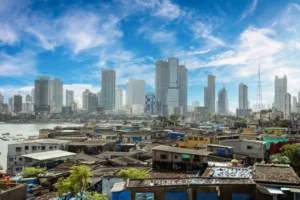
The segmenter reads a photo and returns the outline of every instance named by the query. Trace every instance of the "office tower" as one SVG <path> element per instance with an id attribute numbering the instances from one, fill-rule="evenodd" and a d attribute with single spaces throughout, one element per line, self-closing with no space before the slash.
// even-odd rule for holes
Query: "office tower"
<path id="1" fill-rule="evenodd" d="M 35 91 L 34 87 L 31 91 L 32 102 L 34 103 L 35 97 Z"/>
<path id="2" fill-rule="evenodd" d="M 51 81 L 51 101 L 53 104 L 54 105 L 53 112 L 57 113 L 62 111 L 63 101 L 63 83 L 60 78 L 55 78 L 55 79 Z"/>
<path id="3" fill-rule="evenodd" d="M 92 93 L 88 93 L 87 98 L 88 103 L 87 104 L 88 107 L 87 111 L 90 112 L 95 112 L 97 111 L 98 103 L 98 98 L 97 94 Z"/>
<path id="4" fill-rule="evenodd" d="M 88 94 L 92 92 L 89 91 L 89 89 L 87 89 L 83 92 L 82 97 L 82 107 L 84 110 L 88 110 Z"/>
<path id="5" fill-rule="evenodd" d="M 74 91 L 72 90 L 66 90 L 66 106 L 71 106 L 71 104 L 74 100 Z"/>
<path id="6" fill-rule="evenodd" d="M 74 101 L 71 103 L 71 110 L 74 111 L 78 109 L 77 103 Z"/>
<path id="7" fill-rule="evenodd" d="M 297 111 L 297 97 L 293 96 L 293 103 L 292 112 L 296 113 Z"/>
<path id="8" fill-rule="evenodd" d="M 179 94 L 179 106 L 182 107 L 183 107 L 183 115 L 185 116 L 187 113 L 187 108 L 188 86 L 188 71 L 184 65 L 179 65 L 178 72 L 178 76 Z"/>
<path id="9" fill-rule="evenodd" d="M 9 98 L 8 102 L 9 108 L 9 112 L 13 112 L 14 110 L 14 100 L 13 102 L 14 98 L 12 97 L 10 98 Z"/>
<path id="10" fill-rule="evenodd" d="M 14 112 L 17 113 L 21 111 L 22 111 L 22 96 L 20 95 L 14 95 Z"/>
<path id="11" fill-rule="evenodd" d="M 223 87 L 220 91 L 219 89 L 218 96 L 218 113 L 222 115 L 227 115 L 228 113 L 228 105 L 227 92 L 225 87 Z"/>
<path id="12" fill-rule="evenodd" d="M 32 102 L 32 97 L 30 95 L 26 95 L 25 99 L 25 103 L 28 102 Z"/>
<path id="13" fill-rule="evenodd" d="M 283 111 L 285 95 L 287 92 L 287 79 L 286 75 L 282 78 L 278 78 L 278 76 L 275 76 L 275 92 L 274 105 L 278 110 Z"/>
<path id="14" fill-rule="evenodd" d="M 36 114 L 41 113 L 49 113 L 50 111 L 50 95 L 51 85 L 49 77 L 45 76 L 39 76 L 35 81 L 35 87 L 34 92 L 35 90 L 34 105 L 34 110 Z"/>
<path id="15" fill-rule="evenodd" d="M 4 97 L 0 92 L 0 104 L 4 104 Z"/>
<path id="16" fill-rule="evenodd" d="M 101 95 L 102 95 L 101 89 L 100 92 L 97 93 L 98 99 L 98 106 L 102 106 L 101 107 L 103 106 L 102 99 Z"/>
<path id="17" fill-rule="evenodd" d="M 290 120 L 291 110 L 291 95 L 288 93 L 287 92 L 284 96 L 284 104 L 283 109 L 284 119 L 289 120 Z"/>
<path id="18" fill-rule="evenodd" d="M 248 109 L 248 89 L 247 85 L 246 85 L 242 83 L 240 83 L 239 86 L 239 109 Z"/>
<path id="19" fill-rule="evenodd" d="M 115 70 L 102 70 L 102 81 L 101 96 L 101 100 L 103 104 L 104 110 L 114 110 L 115 106 L 115 90 L 116 78 L 115 80 L 116 75 Z"/>
<path id="20" fill-rule="evenodd" d="M 185 115 L 187 111 L 187 70 L 184 65 L 179 65 L 179 61 L 178 58 L 169 58 L 168 61 L 156 61 L 155 87 L 156 107 L 159 115 L 170 115 L 174 113 L 182 115 Z"/>
<path id="21" fill-rule="evenodd" d="M 139 80 L 132 78 L 126 83 L 126 105 L 133 105 L 137 104 L 144 105 L 145 99 L 145 89 L 146 85 L 144 80 Z"/>
<path id="22" fill-rule="evenodd" d="M 207 87 L 204 88 L 204 107 L 208 107 L 208 113 L 211 114 L 215 112 L 215 76 L 211 75 L 209 75 L 207 76 L 208 82 Z"/>
<path id="23" fill-rule="evenodd" d="M 121 85 L 118 85 L 116 88 L 115 96 L 116 96 L 115 104 L 115 108 L 116 110 L 120 110 L 120 109 L 123 104 L 123 91 Z"/>
<path id="24" fill-rule="evenodd" d="M 155 94 L 152 92 L 148 92 L 150 93 L 146 93 L 145 98 L 145 114 L 149 115 L 153 115 L 156 114 L 156 103 Z"/>

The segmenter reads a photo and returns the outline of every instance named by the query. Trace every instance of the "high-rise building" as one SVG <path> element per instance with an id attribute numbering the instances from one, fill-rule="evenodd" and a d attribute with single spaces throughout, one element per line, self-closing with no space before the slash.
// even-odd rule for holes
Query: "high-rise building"
<path id="1" fill-rule="evenodd" d="M 100 92 L 97 93 L 98 99 L 98 106 L 103 106 L 102 99 L 101 94 L 102 96 L 101 89 Z"/>
<path id="2" fill-rule="evenodd" d="M 17 113 L 22 111 L 22 96 L 20 95 L 14 95 L 14 112 Z"/>
<path id="3" fill-rule="evenodd" d="M 34 110 L 36 114 L 41 113 L 49 113 L 50 111 L 50 95 L 51 85 L 49 77 L 45 76 L 40 76 L 42 77 L 38 77 L 35 81 L 35 87 L 34 92 L 35 90 L 34 105 Z"/>
<path id="4" fill-rule="evenodd" d="M 126 105 L 129 105 L 140 104 L 144 105 L 145 99 L 145 86 L 146 88 L 145 81 L 143 80 L 139 80 L 132 78 L 127 82 L 126 87 Z"/>
<path id="5" fill-rule="evenodd" d="M 146 94 L 145 97 L 145 114 L 149 115 L 153 115 L 156 114 L 156 103 L 155 94 L 152 92 L 150 92 Z"/>
<path id="6" fill-rule="evenodd" d="M 286 75 L 282 78 L 278 78 L 278 76 L 275 76 L 275 90 L 274 105 L 278 110 L 283 111 L 284 105 L 285 94 L 287 93 L 287 79 Z"/>
<path id="7" fill-rule="evenodd" d="M 284 104 L 283 109 L 284 119 L 289 120 L 290 120 L 291 114 L 291 97 L 290 93 L 286 93 L 284 96 Z"/>
<path id="8" fill-rule="evenodd" d="M 89 93 L 87 97 L 88 103 L 88 112 L 93 112 L 97 111 L 98 103 L 98 98 L 97 94 L 91 93 Z"/>
<path id="9" fill-rule="evenodd" d="M 76 111 L 78 107 L 77 108 L 77 104 L 74 100 L 71 104 L 71 107 L 72 111 Z"/>
<path id="10" fill-rule="evenodd" d="M 207 87 L 204 88 L 204 107 L 208 107 L 208 113 L 211 114 L 215 112 L 215 76 L 211 75 L 209 75 L 207 76 L 208 82 Z"/>
<path id="11" fill-rule="evenodd" d="M 9 111 L 9 112 L 13 112 L 14 110 L 14 98 L 12 97 L 10 97 L 8 103 L 9 107 L 8 105 Z"/>
<path id="12" fill-rule="evenodd" d="M 116 78 L 115 80 L 116 75 L 115 70 L 102 70 L 102 81 L 101 96 L 101 100 L 103 104 L 104 110 L 114 110 L 115 106 L 115 92 Z"/>
<path id="13" fill-rule="evenodd" d="M 87 111 L 88 109 L 88 94 L 92 92 L 89 91 L 89 89 L 87 89 L 83 92 L 82 97 L 82 108 Z"/>
<path id="14" fill-rule="evenodd" d="M 4 97 L 0 92 L 0 104 L 4 104 Z"/>
<path id="15" fill-rule="evenodd" d="M 200 102 L 198 101 L 194 101 L 192 104 L 193 107 L 200 107 Z"/>
<path id="16" fill-rule="evenodd" d="M 297 111 L 297 97 L 293 96 L 292 108 L 292 112 L 296 113 Z"/>
<path id="17" fill-rule="evenodd" d="M 53 106 L 52 110 L 54 113 L 58 113 L 62 111 L 63 101 L 63 83 L 60 78 L 55 78 L 55 79 L 51 81 L 51 102 L 53 103 L 54 107 Z"/>
<path id="18" fill-rule="evenodd" d="M 247 85 L 246 85 L 242 83 L 240 83 L 239 86 L 239 109 L 248 109 L 248 89 Z"/>
<path id="19" fill-rule="evenodd" d="M 35 91 L 34 87 L 31 91 L 32 103 L 34 103 L 35 99 Z"/>
<path id="20" fill-rule="evenodd" d="M 25 98 L 26 102 L 25 100 L 25 103 L 30 102 L 32 103 L 32 97 L 31 96 L 27 94 Z"/>
<path id="21" fill-rule="evenodd" d="M 227 115 L 228 113 L 228 106 L 227 91 L 225 87 L 223 87 L 223 88 L 219 90 L 218 95 L 218 113 L 222 115 Z"/>
<path id="22" fill-rule="evenodd" d="M 71 105 L 74 100 L 74 91 L 72 90 L 66 90 L 66 106 L 71 106 Z"/>
<path id="23" fill-rule="evenodd" d="M 123 104 L 123 90 L 121 86 L 122 85 L 118 85 L 116 88 L 115 96 L 116 96 L 115 104 L 115 108 L 116 110 L 120 110 L 120 109 Z"/>
<path id="24" fill-rule="evenodd" d="M 185 115 L 187 111 L 187 70 L 184 65 L 179 65 L 179 61 L 178 58 L 169 58 L 168 61 L 156 61 L 155 87 L 156 107 L 159 115 L 165 115 L 173 113 L 178 114 L 180 110 L 183 112 L 179 115 Z"/>
<path id="25" fill-rule="evenodd" d="M 178 76 L 179 94 L 179 106 L 182 107 L 183 107 L 183 115 L 185 116 L 187 113 L 187 107 L 188 87 L 188 71 L 184 65 L 179 65 L 178 72 Z"/>

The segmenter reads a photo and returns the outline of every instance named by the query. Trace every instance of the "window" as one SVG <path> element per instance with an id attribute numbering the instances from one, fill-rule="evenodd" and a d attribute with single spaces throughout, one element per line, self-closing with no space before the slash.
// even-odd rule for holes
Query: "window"
<path id="1" fill-rule="evenodd" d="M 247 149 L 253 149 L 253 147 L 251 146 L 247 146 Z"/>
<path id="2" fill-rule="evenodd" d="M 200 137 L 199 140 L 202 141 L 203 141 L 203 137 Z"/>
<path id="3" fill-rule="evenodd" d="M 38 149 L 40 149 L 40 146 L 38 146 Z"/>
<path id="4" fill-rule="evenodd" d="M 53 147 L 56 148 L 57 148 L 57 146 Z"/>
<path id="5" fill-rule="evenodd" d="M 30 148 L 27 146 L 25 146 L 25 150 L 28 150 Z"/>
<path id="6" fill-rule="evenodd" d="M 32 146 L 32 151 L 36 151 L 37 147 L 36 146 Z"/>
<path id="7" fill-rule="evenodd" d="M 16 152 L 21 152 L 21 147 L 16 147 Z"/>
<path id="8" fill-rule="evenodd" d="M 53 148 L 53 146 L 50 146 L 49 149 L 52 150 Z"/>
<path id="9" fill-rule="evenodd" d="M 198 137 L 194 137 L 194 140 L 197 141 L 198 141 Z"/>
<path id="10" fill-rule="evenodd" d="M 45 146 L 41 146 L 41 150 L 45 150 Z"/>
<path id="11" fill-rule="evenodd" d="M 177 155 L 173 157 L 176 159 L 179 157 Z"/>
<path id="12" fill-rule="evenodd" d="M 22 157 L 21 158 L 20 156 L 19 161 L 22 161 Z"/>
<path id="13" fill-rule="evenodd" d="M 188 140 L 193 140 L 193 137 L 188 137 Z"/>
<path id="14" fill-rule="evenodd" d="M 19 171 L 19 168 L 16 168 L 16 171 Z"/>
<path id="15" fill-rule="evenodd" d="M 9 161 L 13 161 L 14 159 L 15 158 L 11 157 L 10 156 Z"/>
<path id="16" fill-rule="evenodd" d="M 160 157 L 160 159 L 167 159 L 167 155 L 165 154 L 161 154 Z"/>

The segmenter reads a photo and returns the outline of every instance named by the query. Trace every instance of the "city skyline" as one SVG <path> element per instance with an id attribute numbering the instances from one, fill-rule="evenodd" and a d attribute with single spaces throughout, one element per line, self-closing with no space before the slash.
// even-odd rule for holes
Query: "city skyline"
<path id="1" fill-rule="evenodd" d="M 48 76 L 52 79 L 56 77 L 61 79 L 64 83 L 64 97 L 66 89 L 74 91 L 74 100 L 81 102 L 83 90 L 88 89 L 95 93 L 100 91 L 101 85 L 101 69 L 116 69 L 116 85 L 122 85 L 123 91 L 127 81 L 131 78 L 142 79 L 146 81 L 146 92 L 155 92 L 155 64 L 156 60 L 164 60 L 170 57 L 177 57 L 188 70 L 188 105 L 197 100 L 204 104 L 204 88 L 207 84 L 206 75 L 211 74 L 216 77 L 215 91 L 219 91 L 224 84 L 228 92 L 229 108 L 233 112 L 238 106 L 238 84 L 242 82 L 248 86 L 248 99 L 252 108 L 256 100 L 257 86 L 257 68 L 260 61 L 261 67 L 262 97 L 265 105 L 274 103 L 274 76 L 288 75 L 288 92 L 293 96 L 297 96 L 300 80 L 296 77 L 299 73 L 300 43 L 297 35 L 299 28 L 297 20 L 300 16 L 300 6 L 292 1 L 279 1 L 274 5 L 262 0 L 250 0 L 237 3 L 217 1 L 185 2 L 163 0 L 144 2 L 137 0 L 132 1 L 119 1 L 118 5 L 110 2 L 103 4 L 96 1 L 84 5 L 80 2 L 70 1 L 62 3 L 59 8 L 55 7 L 55 3 L 45 2 L 8 1 L 3 4 L 0 10 L 0 14 L 7 17 L 0 19 L 0 92 L 5 98 L 5 103 L 10 98 L 19 93 L 23 96 L 30 94 L 37 76 L 44 75 Z M 52 10 L 56 11 L 56 15 L 52 16 Z M 19 22 L 22 17 L 22 26 Z"/>

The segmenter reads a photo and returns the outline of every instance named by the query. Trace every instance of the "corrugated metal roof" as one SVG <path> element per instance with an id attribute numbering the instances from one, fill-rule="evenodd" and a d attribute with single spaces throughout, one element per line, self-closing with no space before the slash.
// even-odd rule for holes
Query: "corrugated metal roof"
<path id="1" fill-rule="evenodd" d="M 57 158 L 70 156 L 74 156 L 77 154 L 75 153 L 68 152 L 66 151 L 59 150 L 55 150 L 53 151 L 49 151 L 37 153 L 23 155 L 23 157 L 25 157 L 37 160 L 45 160 Z"/>
<path id="2" fill-rule="evenodd" d="M 118 192 L 123 190 L 125 186 L 126 182 L 118 182 L 120 183 L 115 183 L 112 188 L 111 191 L 112 192 Z"/>
<path id="3" fill-rule="evenodd" d="M 164 145 L 159 145 L 159 146 L 152 148 L 152 150 L 156 150 L 170 152 L 186 154 L 199 155 L 208 155 L 212 152 L 209 152 L 205 150 L 197 150 L 182 148 L 173 147 Z"/>

